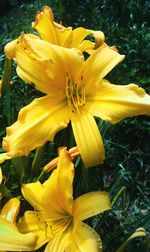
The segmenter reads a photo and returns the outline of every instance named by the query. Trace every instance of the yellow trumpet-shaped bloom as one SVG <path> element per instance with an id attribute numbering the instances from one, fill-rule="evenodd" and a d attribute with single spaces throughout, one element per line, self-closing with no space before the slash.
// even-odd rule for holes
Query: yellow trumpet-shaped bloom
<path id="1" fill-rule="evenodd" d="M 105 44 L 104 44 L 92 53 L 86 61 L 81 52 L 77 49 L 70 49 L 54 45 L 42 40 L 29 38 L 28 36 L 23 35 L 16 49 L 15 55 L 17 66 L 17 72 L 20 77 L 27 82 L 35 85 L 37 89 L 46 94 L 44 97 L 36 99 L 30 104 L 20 110 L 17 122 L 7 128 L 7 134 L 3 141 L 3 147 L 7 152 L 0 155 L 0 162 L 4 161 L 5 157 L 7 158 L 26 155 L 32 150 L 42 145 L 48 140 L 53 141 L 55 134 L 60 130 L 66 127 L 70 120 L 77 146 L 86 167 L 93 166 L 103 162 L 104 158 L 104 148 L 102 139 L 99 130 L 95 121 L 94 116 L 99 117 L 114 124 L 127 117 L 145 114 L 150 114 L 150 96 L 141 88 L 134 84 L 124 85 L 114 85 L 103 78 L 125 57 Z"/>
<path id="2" fill-rule="evenodd" d="M 48 242 L 45 251 L 54 252 L 73 252 L 77 251 L 88 252 L 100 252 L 102 247 L 101 240 L 97 233 L 89 226 L 81 221 L 100 213 L 101 213 L 111 208 L 109 196 L 107 192 L 91 192 L 80 196 L 74 200 L 73 197 L 73 187 L 74 169 L 70 154 L 64 149 L 62 149 L 59 159 L 57 169 L 54 170 L 48 180 L 42 184 L 38 182 L 26 184 L 22 185 L 22 192 L 27 201 L 34 207 L 34 211 L 26 211 L 23 217 L 18 221 L 18 227 L 21 232 L 34 232 L 38 237 L 37 243 L 35 249 L 37 249 Z"/>
<path id="3" fill-rule="evenodd" d="M 20 233 L 17 228 L 15 224 L 16 220 L 16 217 L 18 213 L 20 205 L 20 201 L 16 198 L 12 198 L 5 204 L 0 213 L 0 251 L 31 251 L 35 246 L 35 245 L 37 238 L 35 234 L 30 232 L 25 234 Z"/>

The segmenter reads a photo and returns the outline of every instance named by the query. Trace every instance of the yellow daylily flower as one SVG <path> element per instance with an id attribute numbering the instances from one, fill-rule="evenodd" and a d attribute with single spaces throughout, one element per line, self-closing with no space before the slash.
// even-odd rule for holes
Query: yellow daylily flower
<path id="1" fill-rule="evenodd" d="M 30 233 L 23 234 L 19 232 L 16 226 L 16 217 L 19 211 L 20 203 L 20 201 L 16 198 L 12 198 L 5 204 L 0 213 L 0 251 L 30 251 L 34 248 L 36 241 L 37 238 L 35 234 L 30 232 Z"/>
<path id="2" fill-rule="evenodd" d="M 17 72 L 20 77 L 27 82 L 35 84 L 36 88 L 46 94 L 44 97 L 36 99 L 30 104 L 20 110 L 17 122 L 7 128 L 7 134 L 3 141 L 3 148 L 7 151 L 7 155 L 14 157 L 28 154 L 32 150 L 42 145 L 48 140 L 53 141 L 56 132 L 66 127 L 70 120 L 79 152 L 86 167 L 93 166 L 103 162 L 104 158 L 104 148 L 102 139 L 94 118 L 95 115 L 114 124 L 127 117 L 145 114 L 150 114 L 150 96 L 146 94 L 144 90 L 134 84 L 124 85 L 114 85 L 103 79 L 111 69 L 125 58 L 105 44 L 104 44 L 92 53 L 86 61 L 81 52 L 76 49 L 69 49 L 51 44 L 43 40 L 28 38 L 24 34 L 17 47 L 15 56 L 17 64 Z M 4 153 L 2 159 L 0 154 L 0 162 L 4 161 Z"/>
<path id="3" fill-rule="evenodd" d="M 42 184 L 39 181 L 34 183 L 24 184 L 22 187 L 22 192 L 27 201 L 31 204 L 35 211 L 26 211 L 23 217 L 18 221 L 18 227 L 21 232 L 34 232 L 38 237 L 37 243 L 35 249 L 39 248 L 43 245 L 48 242 L 45 251 L 60 252 L 73 252 L 77 251 L 88 252 L 96 252 L 101 251 L 101 240 L 97 233 L 90 227 L 81 221 L 110 209 L 111 209 L 109 194 L 105 192 L 91 192 L 80 196 L 74 200 L 73 197 L 73 187 L 74 169 L 70 154 L 65 148 L 61 150 L 59 158 L 57 169 L 54 170 L 48 180 Z"/>
<path id="4" fill-rule="evenodd" d="M 49 6 L 44 6 L 42 11 L 40 12 L 38 11 L 35 18 L 35 22 L 32 23 L 32 27 L 36 29 L 39 33 L 42 39 L 51 43 L 54 44 L 69 48 L 77 48 L 81 51 L 83 52 L 84 51 L 98 48 L 100 45 L 104 43 L 105 38 L 103 32 L 99 31 L 95 31 L 87 29 L 86 29 L 82 27 L 75 28 L 73 31 L 72 27 L 65 27 L 62 25 L 54 21 L 54 16 L 52 10 Z M 96 42 L 94 43 L 90 41 L 85 39 L 89 34 L 93 34 L 94 37 Z"/>

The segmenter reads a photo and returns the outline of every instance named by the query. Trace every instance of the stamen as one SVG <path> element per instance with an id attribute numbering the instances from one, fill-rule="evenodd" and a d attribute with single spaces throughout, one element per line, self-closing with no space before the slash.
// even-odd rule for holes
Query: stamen
<path id="1" fill-rule="evenodd" d="M 54 235 L 58 233 L 62 232 L 67 229 L 70 225 L 72 221 L 72 217 L 70 216 L 66 216 L 62 217 L 62 218 L 51 222 L 52 235 Z"/>
<path id="2" fill-rule="evenodd" d="M 74 112 L 80 113 L 80 109 L 79 108 L 85 104 L 85 94 L 84 85 L 82 81 L 83 77 L 82 75 L 81 78 L 81 82 L 79 86 L 77 82 L 73 82 L 69 76 L 68 72 L 67 74 L 66 72 L 66 95 L 68 103 L 68 106 L 71 107 L 73 113 Z"/>
<path id="3" fill-rule="evenodd" d="M 45 231 L 45 238 L 48 239 L 52 238 L 52 227 L 47 221 L 43 219 L 40 213 L 35 209 L 34 211 L 37 217 L 37 224 L 39 228 L 39 230 L 41 230 Z"/>

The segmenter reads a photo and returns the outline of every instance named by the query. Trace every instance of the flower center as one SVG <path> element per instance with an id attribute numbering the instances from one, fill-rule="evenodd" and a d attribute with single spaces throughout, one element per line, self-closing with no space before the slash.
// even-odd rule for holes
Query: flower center
<path id="1" fill-rule="evenodd" d="M 68 106 L 71 107 L 72 112 L 76 113 L 74 112 L 80 113 L 79 110 L 79 108 L 85 104 L 85 95 L 84 86 L 82 82 L 82 76 L 81 78 L 81 82 L 80 86 L 77 82 L 73 82 L 69 76 L 67 72 L 66 74 L 66 95 L 68 103 Z"/>
<path id="2" fill-rule="evenodd" d="M 36 209 L 35 211 L 37 218 L 37 223 L 39 230 L 41 230 L 45 232 L 45 238 L 47 239 L 51 239 L 52 237 L 52 227 L 50 223 L 49 225 L 49 221 L 48 223 Z"/>
<path id="3" fill-rule="evenodd" d="M 37 224 L 39 228 L 39 230 L 41 230 L 45 232 L 45 238 L 48 239 L 52 239 L 55 235 L 60 234 L 67 229 L 71 225 L 72 221 L 72 216 L 67 215 L 62 216 L 62 218 L 56 219 L 55 220 L 51 219 L 43 218 L 42 214 L 36 210 L 35 211 L 37 218 Z"/>
<path id="4" fill-rule="evenodd" d="M 62 233 L 64 231 L 71 225 L 72 221 L 72 217 L 70 216 L 65 216 L 61 218 L 56 220 L 50 221 L 51 225 L 51 231 L 53 236 L 54 236 L 59 233 Z M 47 220 L 47 223 L 49 223 L 49 220 Z"/>

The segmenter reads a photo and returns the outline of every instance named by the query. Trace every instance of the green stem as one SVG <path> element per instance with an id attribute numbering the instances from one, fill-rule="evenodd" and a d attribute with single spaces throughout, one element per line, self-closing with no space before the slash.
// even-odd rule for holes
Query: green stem
<path id="1" fill-rule="evenodd" d="M 119 172 L 118 172 L 116 180 L 112 183 L 109 189 L 109 193 L 113 192 L 114 190 L 120 182 L 120 181 L 125 175 L 125 171 L 123 167 L 120 171 L 119 169 Z"/>
<path id="2" fill-rule="evenodd" d="M 1 93 L 2 91 L 2 96 L 4 96 L 8 91 L 10 87 L 11 70 L 11 60 L 6 57 L 5 59 L 4 68 L 2 80 L 2 88 Z"/>
<path id="3" fill-rule="evenodd" d="M 83 184 L 84 193 L 90 192 L 89 191 L 90 188 L 89 183 L 89 169 L 85 168 L 83 162 L 81 165 L 82 172 Z"/>
<path id="4" fill-rule="evenodd" d="M 43 161 L 43 159 L 45 151 L 45 145 L 42 146 L 38 148 L 37 147 L 36 153 L 34 159 L 32 163 L 31 172 L 33 176 L 34 174 L 34 176 L 39 174 Z"/>
<path id="5" fill-rule="evenodd" d="M 19 179 L 20 184 L 22 184 L 25 174 L 25 170 L 24 159 L 23 157 L 16 157 L 18 158 L 13 158 L 12 161 L 13 166 L 16 168 Z"/>
<path id="6" fill-rule="evenodd" d="M 113 207 L 113 206 L 121 195 L 122 195 L 123 202 L 122 206 L 123 204 L 123 209 L 125 205 L 125 200 L 126 196 L 125 193 L 126 187 L 124 186 L 123 185 L 117 194 L 116 194 L 112 201 L 112 205 L 111 203 L 112 207 Z"/>

